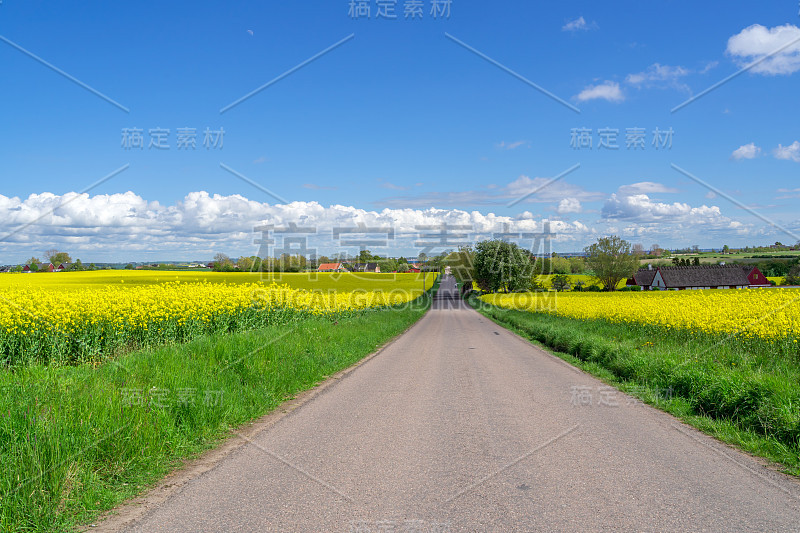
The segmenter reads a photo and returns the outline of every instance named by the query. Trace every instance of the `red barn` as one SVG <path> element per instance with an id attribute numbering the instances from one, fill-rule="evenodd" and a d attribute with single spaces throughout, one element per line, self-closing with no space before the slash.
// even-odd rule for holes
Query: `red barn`
<path id="1" fill-rule="evenodd" d="M 772 285 L 767 278 L 757 267 L 742 266 L 746 274 L 751 287 L 767 287 Z"/>
<path id="2" fill-rule="evenodd" d="M 54 272 L 55 268 L 51 262 L 47 264 L 39 264 L 37 270 L 33 270 L 30 266 L 26 264 L 23 268 L 23 272 L 31 272 L 35 271 L 42 272 Z"/>

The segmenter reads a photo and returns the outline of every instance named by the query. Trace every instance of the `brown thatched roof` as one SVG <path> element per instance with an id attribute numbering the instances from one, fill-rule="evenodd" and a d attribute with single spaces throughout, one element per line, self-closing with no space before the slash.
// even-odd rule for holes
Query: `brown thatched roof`
<path id="1" fill-rule="evenodd" d="M 652 283 L 655 276 L 657 270 L 653 269 L 652 270 L 646 269 L 637 271 L 634 275 L 635 284 L 644 287 L 649 287 Z"/>
<path id="2" fill-rule="evenodd" d="M 686 266 L 662 267 L 658 269 L 667 288 L 696 287 L 745 286 L 749 286 L 749 281 L 747 277 L 748 270 L 738 265 L 702 265 L 698 266 Z"/>

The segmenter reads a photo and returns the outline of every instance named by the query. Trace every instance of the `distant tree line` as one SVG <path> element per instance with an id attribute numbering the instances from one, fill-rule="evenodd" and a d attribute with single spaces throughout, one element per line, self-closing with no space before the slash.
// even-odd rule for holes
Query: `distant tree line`
<path id="1" fill-rule="evenodd" d="M 555 291 L 572 290 L 583 290 L 584 282 L 577 282 L 573 288 L 568 274 L 590 273 L 599 285 L 609 291 L 614 291 L 621 280 L 632 276 L 639 267 L 641 256 L 630 243 L 616 236 L 601 239 L 584 249 L 585 257 L 563 258 L 554 253 L 549 257 L 539 257 L 513 243 L 496 239 L 479 242 L 474 248 L 469 246 L 460 248 L 446 257 L 446 265 L 463 287 L 478 289 L 485 292 L 523 292 L 533 290 L 544 290 L 539 276 L 551 274 L 550 285 Z"/>
<path id="2" fill-rule="evenodd" d="M 79 258 L 73 261 L 69 253 L 59 251 L 55 249 L 45 251 L 40 260 L 40 258 L 34 256 L 27 260 L 25 264 L 29 267 L 31 272 L 37 272 L 41 270 L 44 265 L 51 264 L 56 268 L 63 264 L 66 271 L 72 271 L 95 270 L 97 266 L 93 263 L 85 266 Z M 12 269 L 12 272 L 20 272 L 24 269 L 23 265 L 19 265 Z"/>
<path id="3" fill-rule="evenodd" d="M 212 265 L 212 270 L 219 272 L 299 272 L 315 270 L 322 264 L 343 262 L 350 263 L 376 263 L 380 266 L 381 272 L 397 272 L 401 273 L 410 271 L 409 263 L 418 263 L 422 271 L 439 271 L 445 266 L 447 254 L 442 254 L 430 257 L 421 252 L 417 260 L 410 260 L 404 257 L 396 258 L 386 258 L 373 254 L 368 250 L 363 250 L 356 256 L 351 257 L 345 254 L 331 257 L 327 256 L 321 256 L 317 258 L 308 258 L 300 254 L 284 254 L 274 258 L 262 258 L 258 256 L 244 256 L 234 259 L 223 253 L 216 253 Z"/>

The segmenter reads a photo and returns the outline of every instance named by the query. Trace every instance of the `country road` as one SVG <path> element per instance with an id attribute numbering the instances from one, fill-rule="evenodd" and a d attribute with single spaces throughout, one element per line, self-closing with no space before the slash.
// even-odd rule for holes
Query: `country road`
<path id="1" fill-rule="evenodd" d="M 452 277 L 446 277 L 432 309 L 420 322 L 377 355 L 286 416 L 254 436 L 212 468 L 188 482 L 132 523 L 118 522 L 120 530 L 131 532 L 285 532 L 471 531 L 800 531 L 800 483 L 764 467 L 760 463 L 621 393 L 499 327 L 460 302 Z"/>

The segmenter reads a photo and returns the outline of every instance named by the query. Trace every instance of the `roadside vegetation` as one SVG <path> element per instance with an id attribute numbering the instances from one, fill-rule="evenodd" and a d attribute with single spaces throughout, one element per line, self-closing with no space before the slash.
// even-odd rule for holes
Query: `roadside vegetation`
<path id="1" fill-rule="evenodd" d="M 464 286 L 462 293 L 485 316 L 533 341 L 554 350 L 559 357 L 729 443 L 783 465 L 784 471 L 800 477 L 800 289 L 640 292 L 623 284 L 639 267 L 640 251 L 619 238 L 610 236 L 586 248 L 585 273 L 565 273 L 568 264 L 560 261 L 562 271 L 542 275 L 543 263 L 556 264 L 556 257 L 542 259 L 531 255 L 519 260 L 533 272 L 527 289 L 519 289 L 524 283 L 515 282 L 512 288 L 500 280 L 487 284 L 469 264 L 476 261 L 482 250 L 493 249 L 481 242 L 475 250 L 463 249 L 452 258 L 459 267 L 453 270 Z M 800 281 L 800 266 L 790 257 L 767 266 L 771 274 L 784 273 L 783 283 Z M 505 263 L 521 256 L 495 253 L 483 261 L 496 262 L 512 273 Z M 668 264 L 693 264 L 699 261 L 674 256 Z M 654 250 L 654 255 L 667 255 L 661 250 Z"/>
<path id="2" fill-rule="evenodd" d="M 0 289 L 0 365 L 11 366 L 33 363 L 50 364 L 71 364 L 102 361 L 127 350 L 188 341 L 200 335 L 250 330 L 265 326 L 290 324 L 312 316 L 343 317 L 371 308 L 399 305 L 414 299 L 431 287 L 435 274 L 371 274 L 301 274 L 287 275 L 300 288 L 274 283 L 275 277 L 265 277 L 266 283 L 252 283 L 258 278 L 247 274 L 208 274 L 216 283 L 201 281 L 180 282 L 193 279 L 193 275 L 176 276 L 154 273 L 121 271 L 97 273 L 87 272 L 55 274 L 51 276 L 8 276 L 13 282 Z M 225 282 L 236 276 L 243 278 L 237 283 Z"/>
<path id="3" fill-rule="evenodd" d="M 396 307 L 368 309 L 344 316 L 307 316 L 289 323 L 265 325 L 251 331 L 203 335 L 189 342 L 133 352 L 99 363 L 71 365 L 21 364 L 0 373 L 0 531 L 68 531 L 137 494 L 188 459 L 229 437 L 232 429 L 261 416 L 302 390 L 309 389 L 330 375 L 357 362 L 419 319 L 430 305 L 427 296 Z"/>
<path id="4" fill-rule="evenodd" d="M 584 319 L 498 307 L 487 303 L 472 295 L 470 301 L 483 315 L 529 339 L 552 349 L 556 355 L 643 400 L 726 442 L 781 464 L 785 472 L 800 477 L 800 357 L 795 330 L 789 330 L 790 339 L 744 338 L 740 335 L 696 331 L 653 324 L 622 323 L 600 318 Z M 618 299 L 625 294 L 607 294 L 608 298 Z"/>

